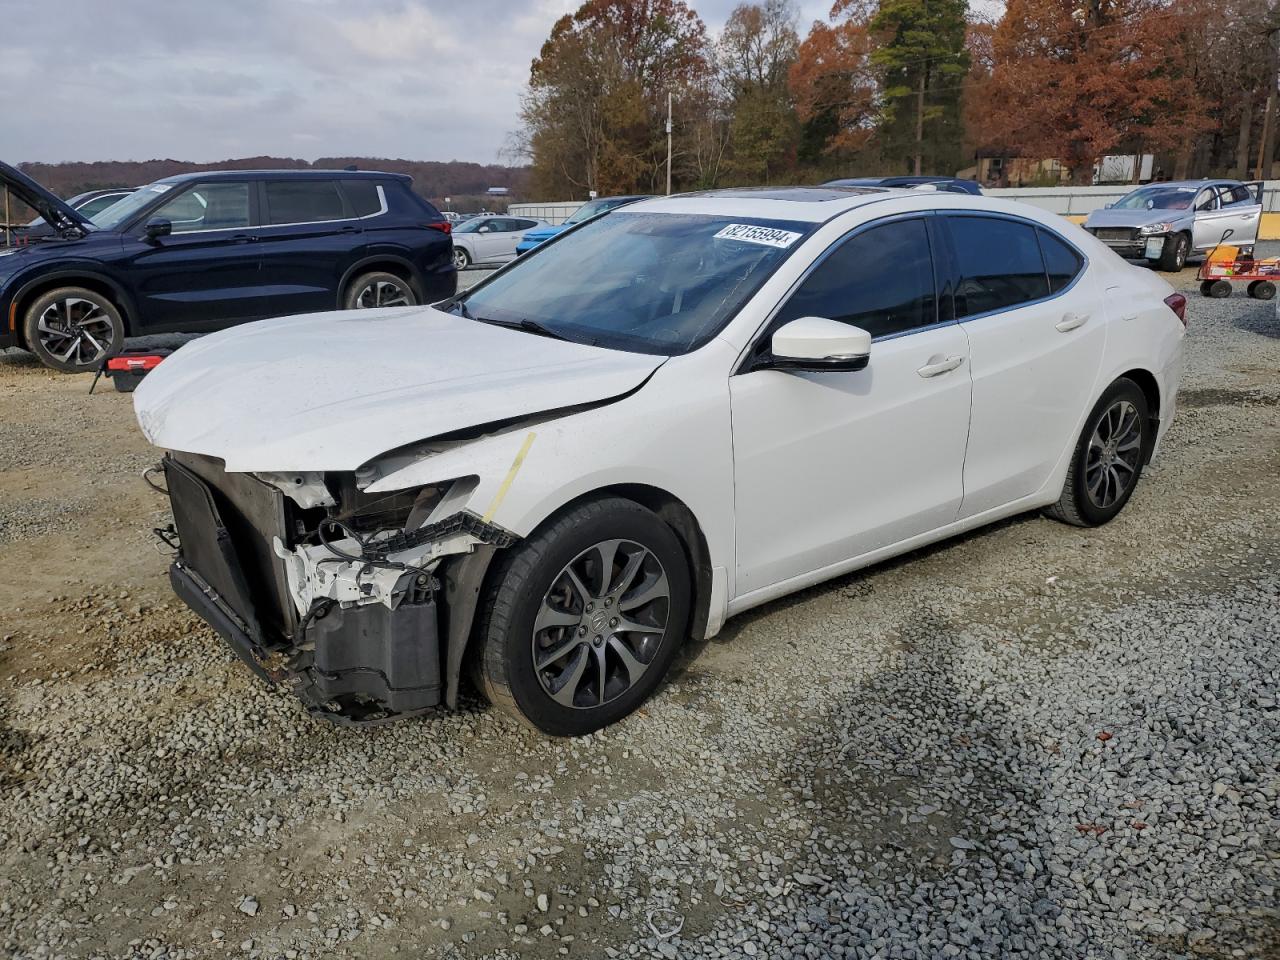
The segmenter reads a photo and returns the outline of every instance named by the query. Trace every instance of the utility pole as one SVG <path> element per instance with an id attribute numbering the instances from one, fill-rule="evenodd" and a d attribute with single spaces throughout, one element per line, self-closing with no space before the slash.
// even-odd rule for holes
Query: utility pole
<path id="1" fill-rule="evenodd" d="M 673 131 L 672 112 L 672 95 L 669 90 L 667 99 L 668 101 L 668 114 L 666 122 L 667 144 L 666 177 L 666 194 L 669 196 L 672 192 L 672 135 Z"/>

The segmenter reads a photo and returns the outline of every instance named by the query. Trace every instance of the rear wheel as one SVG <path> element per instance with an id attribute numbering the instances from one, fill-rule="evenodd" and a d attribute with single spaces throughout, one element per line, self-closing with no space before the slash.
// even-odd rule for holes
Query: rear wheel
<path id="1" fill-rule="evenodd" d="M 1127 503 L 1142 472 L 1151 428 L 1146 397 L 1133 381 L 1122 377 L 1114 382 L 1098 401 L 1086 421 L 1072 458 L 1059 501 L 1045 511 L 1048 516 L 1078 526 L 1099 526 L 1113 519 Z"/>
<path id="2" fill-rule="evenodd" d="M 357 277 L 349 286 L 344 301 L 345 309 L 353 309 L 400 306 L 413 306 L 417 304 L 418 299 L 411 285 L 403 279 L 393 274 L 385 272 L 370 272 Z"/>
<path id="3" fill-rule="evenodd" d="M 453 251 L 453 257 L 454 265 L 457 270 L 463 270 L 470 266 L 472 261 L 469 253 L 465 248 L 458 246 L 454 246 Z"/>
<path id="4" fill-rule="evenodd" d="M 585 735 L 629 715 L 657 688 L 673 660 L 687 628 L 690 602 L 690 578 L 684 551 L 673 531 L 649 510 L 629 500 L 611 497 L 578 505 L 505 552 L 482 601 L 475 668 L 479 685 L 493 704 L 544 733 L 559 736 Z"/>
<path id="5" fill-rule="evenodd" d="M 65 287 L 49 291 L 36 299 L 27 310 L 24 321 L 24 334 L 27 347 L 47 366 L 60 371 L 72 373 L 97 371 L 105 360 L 119 352 L 123 345 L 124 323 L 120 311 L 104 296 L 87 288 Z"/>
<path id="6" fill-rule="evenodd" d="M 1185 265 L 1190 248 L 1190 239 L 1186 234 L 1180 233 L 1166 239 L 1161 255 L 1158 261 L 1159 269 L 1168 272 L 1176 272 L 1181 270 Z"/>
<path id="7" fill-rule="evenodd" d="M 1257 280 L 1250 282 L 1247 288 L 1247 294 L 1252 298 L 1265 301 L 1272 300 L 1276 294 L 1276 287 L 1274 283 L 1264 280 Z"/>

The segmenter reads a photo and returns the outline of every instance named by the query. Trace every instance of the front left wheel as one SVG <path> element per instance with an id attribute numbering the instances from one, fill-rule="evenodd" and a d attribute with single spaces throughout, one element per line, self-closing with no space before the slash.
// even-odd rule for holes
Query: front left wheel
<path id="1" fill-rule="evenodd" d="M 96 372 L 104 361 L 122 350 L 124 335 L 124 321 L 118 308 L 105 297 L 95 291 L 78 287 L 65 287 L 50 291 L 38 297 L 28 308 L 24 320 L 25 345 L 48 367 L 67 373 Z"/>
<path id="2" fill-rule="evenodd" d="M 678 537 L 655 513 L 632 501 L 611 497 L 576 505 L 502 554 L 482 601 L 474 672 L 479 685 L 492 704 L 548 735 L 581 736 L 618 721 L 638 708 L 661 683 L 688 628 L 691 590 L 689 567 Z"/>

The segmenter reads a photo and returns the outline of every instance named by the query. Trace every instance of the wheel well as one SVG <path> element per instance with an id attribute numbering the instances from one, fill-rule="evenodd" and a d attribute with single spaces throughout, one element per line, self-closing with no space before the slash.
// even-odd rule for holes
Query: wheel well
<path id="1" fill-rule="evenodd" d="M 132 323 L 130 311 L 117 290 L 108 283 L 94 277 L 69 275 L 63 275 L 36 282 L 31 288 L 22 292 L 14 307 L 15 332 L 21 345 L 26 348 L 25 331 L 26 313 L 32 302 L 45 293 L 61 287 L 78 286 L 99 294 L 112 303 L 120 313 L 123 323 L 125 336 L 130 335 Z"/>
<path id="2" fill-rule="evenodd" d="M 1120 378 L 1128 379 L 1134 382 L 1142 391 L 1147 402 L 1149 419 L 1157 427 L 1160 418 L 1161 402 L 1158 382 L 1152 373 L 1143 369 L 1133 369 L 1122 374 Z M 1156 430 L 1151 430 L 1151 438 L 1144 456 L 1144 463 L 1149 459 L 1153 449 Z"/>

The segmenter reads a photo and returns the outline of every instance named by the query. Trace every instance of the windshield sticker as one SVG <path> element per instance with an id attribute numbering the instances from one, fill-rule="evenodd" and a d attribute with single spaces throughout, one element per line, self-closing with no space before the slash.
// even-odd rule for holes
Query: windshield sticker
<path id="1" fill-rule="evenodd" d="M 713 239 L 724 239 L 769 246 L 784 249 L 788 248 L 801 238 L 802 234 L 774 228 L 745 224 L 729 224 L 714 235 Z"/>
<path id="2" fill-rule="evenodd" d="M 171 186 L 170 184 L 163 184 L 157 183 L 149 186 L 150 191 L 158 193 L 163 193 L 169 190 Z"/>

